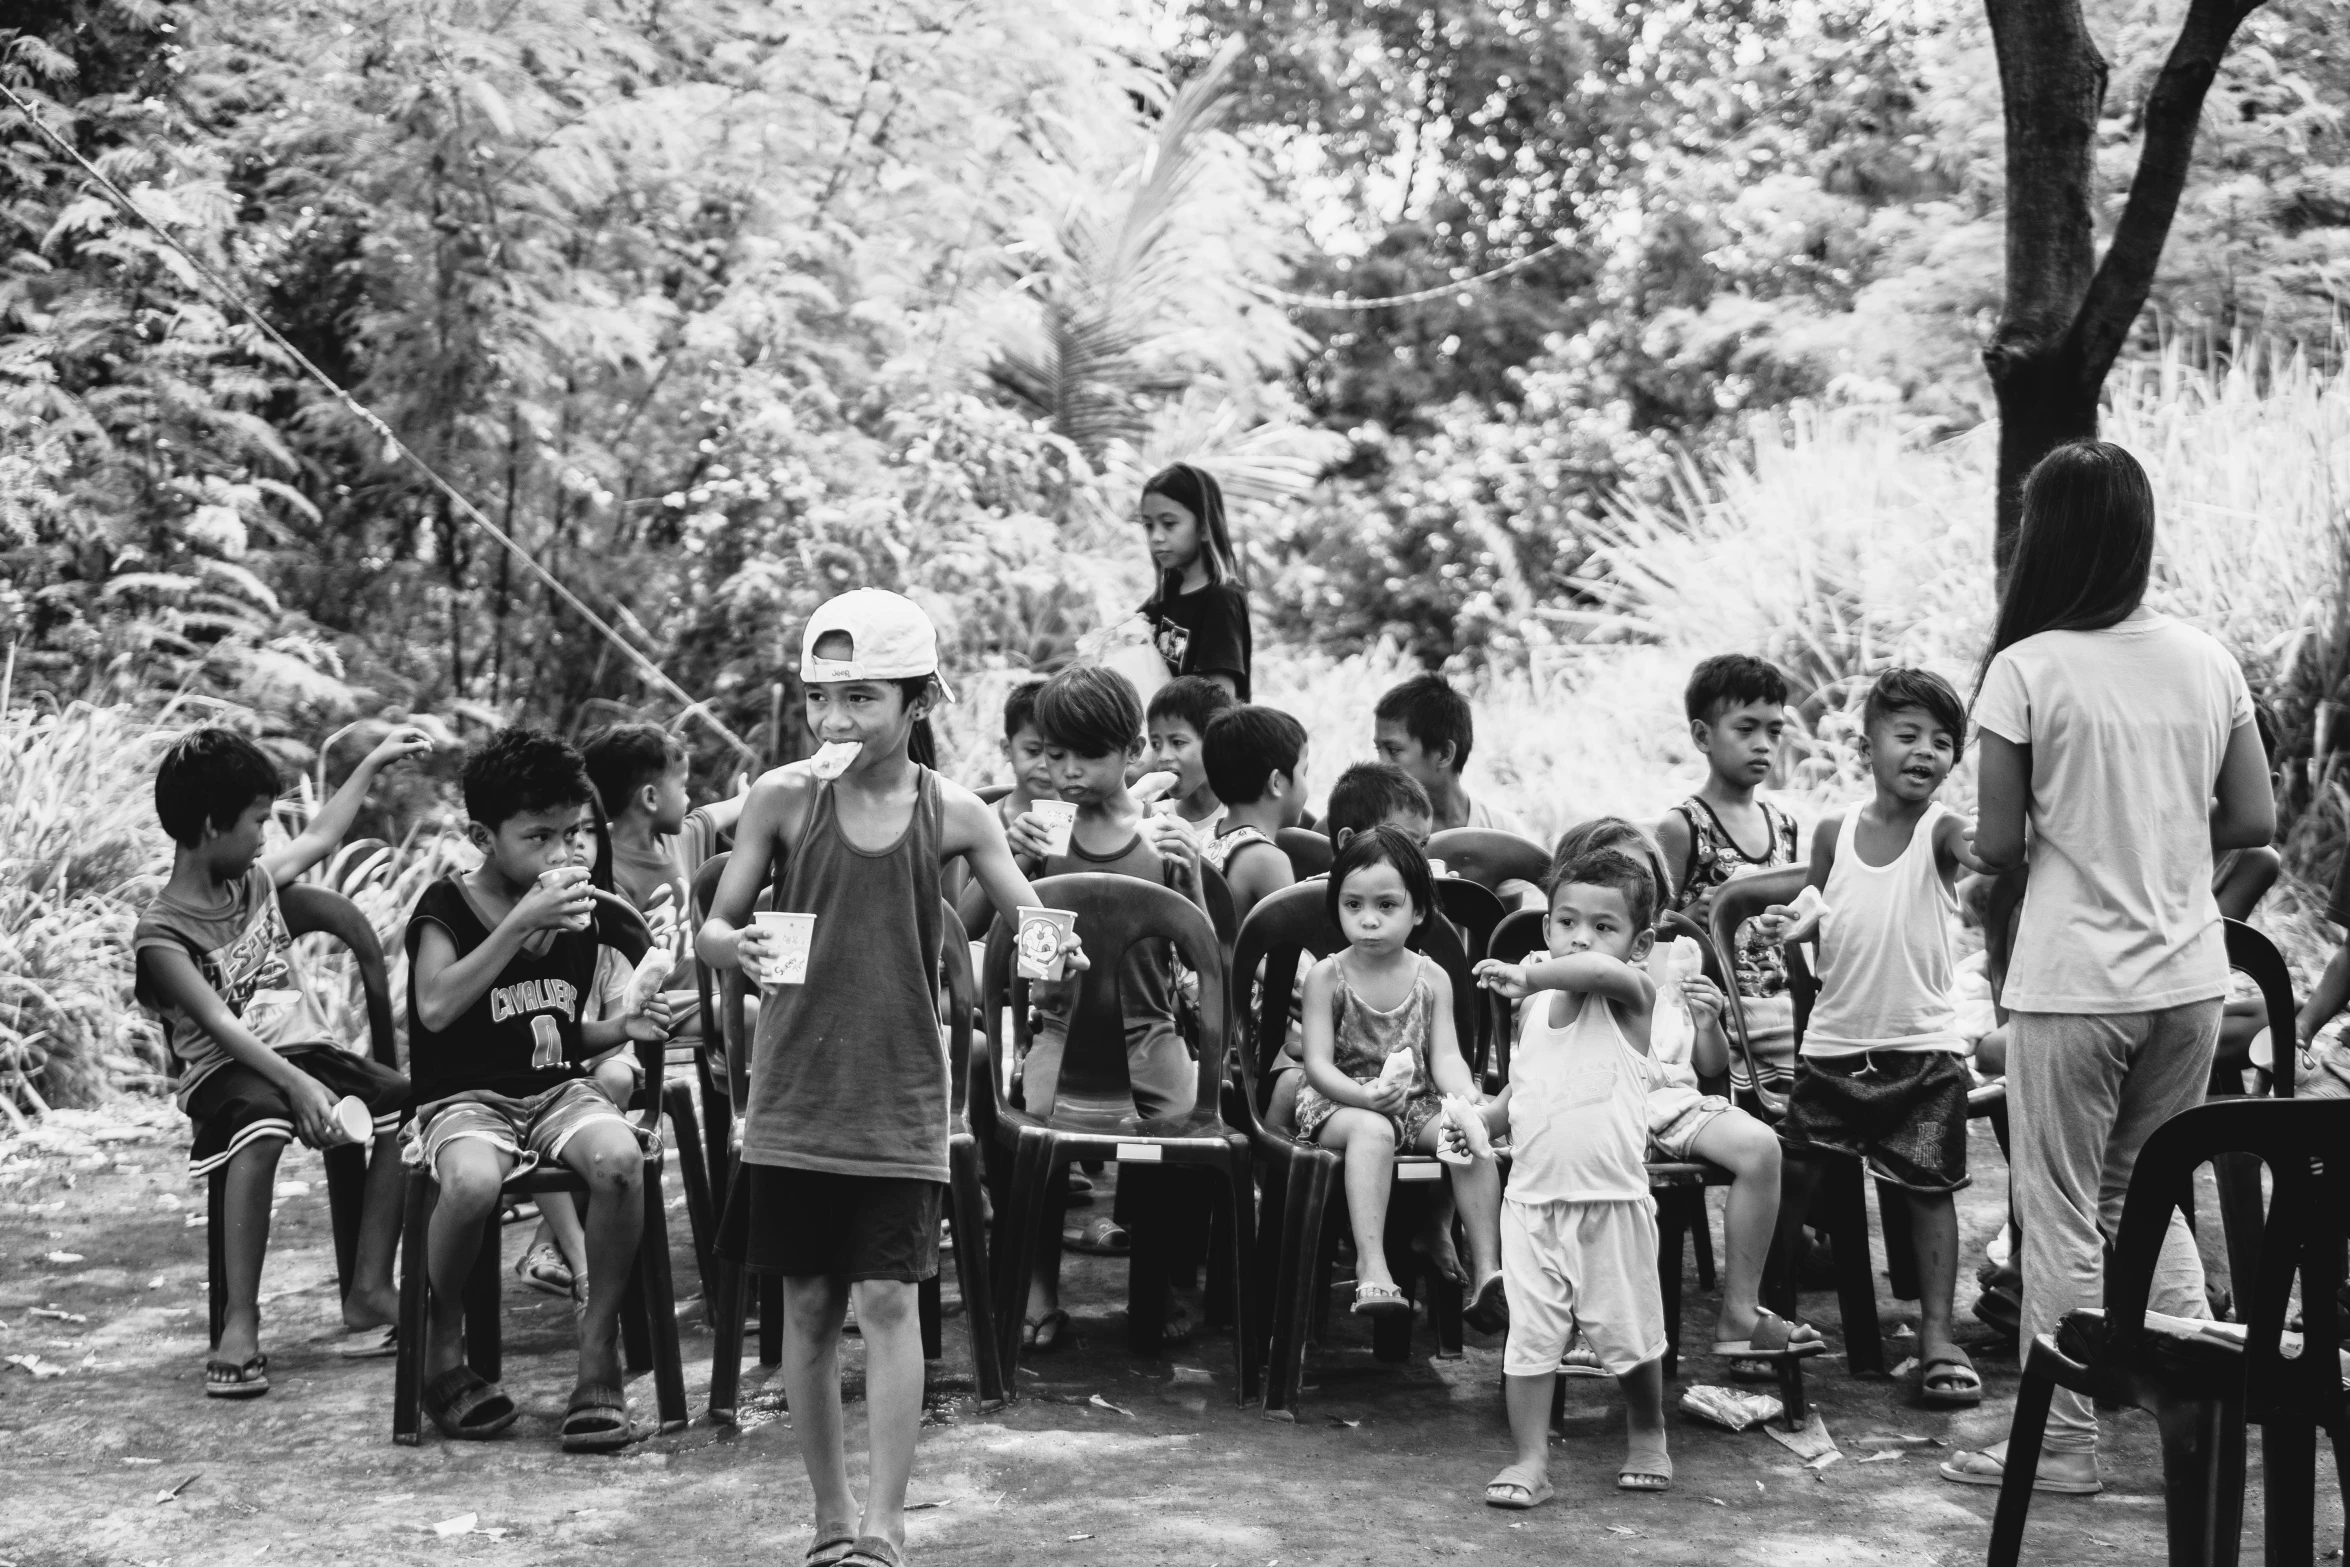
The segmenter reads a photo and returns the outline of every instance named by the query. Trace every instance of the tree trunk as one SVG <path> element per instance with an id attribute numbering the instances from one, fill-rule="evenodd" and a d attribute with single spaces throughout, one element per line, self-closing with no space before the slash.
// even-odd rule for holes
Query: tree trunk
<path id="1" fill-rule="evenodd" d="M 2201 106 L 2236 29 L 2261 0 L 2193 0 L 2168 59 L 2143 105 L 2143 145 L 2125 208 L 2102 263 L 2094 258 L 2095 141 L 2108 71 L 2075 0 L 1986 0 L 2002 82 L 2006 147 L 2006 292 L 2001 320 L 1983 356 L 2000 412 L 1994 559 L 2003 585 L 2016 548 L 2023 484 L 2033 465 L 2059 444 L 2096 435 L 2101 386 L 2146 300 L 2188 171 Z"/>

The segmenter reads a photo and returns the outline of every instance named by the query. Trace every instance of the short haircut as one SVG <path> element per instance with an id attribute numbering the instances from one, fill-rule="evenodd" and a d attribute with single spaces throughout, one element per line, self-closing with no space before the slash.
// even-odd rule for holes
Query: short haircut
<path id="1" fill-rule="evenodd" d="M 1341 832 L 1362 833 L 1401 813 L 1434 815 L 1430 799 L 1419 782 L 1393 763 L 1356 763 L 1345 770 L 1333 786 L 1326 803 L 1324 824 L 1333 839 Z"/>
<path id="2" fill-rule="evenodd" d="M 1219 801 L 1227 805 L 1252 803 L 1263 797 L 1272 773 L 1279 772 L 1294 778 L 1308 737 L 1302 724 L 1289 714 L 1267 706 L 1236 705 L 1214 715 L 1202 740 L 1206 780 Z"/>
<path id="3" fill-rule="evenodd" d="M 1034 708 L 1036 727 L 1047 743 L 1088 759 L 1127 751 L 1143 737 L 1144 713 L 1136 688 L 1124 675 L 1102 666 L 1075 666 L 1053 676 L 1037 691 Z"/>
<path id="4" fill-rule="evenodd" d="M 1593 848 L 1554 865 L 1546 895 L 1548 901 L 1554 904 L 1560 888 L 1573 885 L 1587 885 L 1613 888 L 1621 893 L 1626 903 L 1628 915 L 1636 931 L 1647 931 L 1653 923 L 1659 898 L 1655 874 L 1643 859 L 1615 848 Z"/>
<path id="5" fill-rule="evenodd" d="M 1015 739 L 1024 730 L 1035 726 L 1035 707 L 1037 694 L 1046 682 L 1041 679 L 1026 681 L 1014 686 L 1006 696 L 1003 715 L 1004 738 L 1008 742 Z"/>
<path id="6" fill-rule="evenodd" d="M 1344 883 L 1354 873 L 1381 861 L 1395 866 L 1416 909 L 1423 914 L 1436 912 L 1433 880 L 1425 855 L 1412 839 L 1398 829 L 1376 825 L 1351 837 L 1335 854 L 1326 889 L 1326 908 L 1333 926 L 1339 924 Z"/>
<path id="7" fill-rule="evenodd" d="M 1558 875 L 1566 866 L 1592 852 L 1605 849 L 1634 854 L 1646 862 L 1660 890 L 1669 883 L 1661 847 L 1647 828 L 1619 816 L 1603 816 L 1571 826 L 1558 840 L 1550 864 L 1548 879 L 1555 886 Z"/>
<path id="8" fill-rule="evenodd" d="M 516 815 L 588 804 L 595 794 L 582 754 L 556 736 L 543 730 L 515 726 L 497 731 L 469 753 L 462 774 L 462 791 L 471 822 L 495 832 Z"/>
<path id="9" fill-rule="evenodd" d="M 679 737 L 655 723 L 631 723 L 607 727 L 591 737 L 582 749 L 587 773 L 597 793 L 599 809 L 607 819 L 618 817 L 638 788 L 658 781 L 687 760 L 687 752 Z"/>
<path id="10" fill-rule="evenodd" d="M 227 832 L 258 798 L 276 799 L 285 785 L 276 763 L 249 736 L 221 726 L 205 726 L 186 732 L 165 751 L 157 768 L 154 791 L 160 824 L 176 843 L 192 849 L 201 843 L 206 826 Z"/>
<path id="11" fill-rule="evenodd" d="M 1933 722 L 1952 736 L 1954 744 L 1953 760 L 1963 756 L 1967 717 L 1964 703 L 1948 680 L 1930 671 L 1913 667 L 1897 667 L 1884 671 L 1872 685 L 1864 702 L 1862 717 L 1864 729 L 1899 710 L 1911 707 L 1925 712 Z"/>
<path id="12" fill-rule="evenodd" d="M 1400 722 L 1407 733 L 1427 751 L 1449 742 L 1453 748 L 1450 766 L 1456 773 L 1464 767 L 1472 748 L 1474 735 L 1473 716 L 1469 702 L 1440 675 L 1423 672 L 1384 692 L 1374 708 L 1374 719 L 1380 722 Z"/>
<path id="13" fill-rule="evenodd" d="M 1201 676 L 1184 676 L 1168 682 L 1153 695 L 1148 706 L 1147 721 L 1153 723 L 1170 718 L 1185 722 L 1203 739 L 1215 715 L 1239 705 L 1233 695 L 1217 682 Z"/>
<path id="14" fill-rule="evenodd" d="M 1695 667 L 1685 690 L 1685 710 L 1689 720 L 1713 722 L 1724 708 L 1760 702 L 1782 707 L 1788 701 L 1788 688 L 1783 674 L 1768 661 L 1748 655 L 1735 653 L 1710 656 Z"/>

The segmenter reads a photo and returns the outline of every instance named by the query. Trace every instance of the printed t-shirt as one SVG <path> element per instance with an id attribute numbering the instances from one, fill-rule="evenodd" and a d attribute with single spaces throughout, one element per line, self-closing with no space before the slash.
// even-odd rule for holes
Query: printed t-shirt
<path id="1" fill-rule="evenodd" d="M 1194 592 L 1168 595 L 1143 608 L 1150 621 L 1153 641 L 1171 676 L 1229 674 L 1235 679 L 1237 700 L 1249 703 L 1253 643 L 1246 594 L 1235 582 L 1210 584 Z"/>
<path id="2" fill-rule="evenodd" d="M 139 919 L 133 931 L 134 954 L 159 947 L 183 949 L 227 1006 L 263 1044 L 281 1053 L 297 1047 L 337 1044 L 294 959 L 293 940 L 284 918 L 274 878 L 258 861 L 228 889 L 224 902 L 209 907 L 164 889 Z M 195 1086 L 232 1059 L 225 1047 L 183 1010 L 165 1005 L 150 989 L 142 972 L 135 981 L 136 997 L 158 1015 L 178 1067 L 177 1096 L 183 1110 Z"/>

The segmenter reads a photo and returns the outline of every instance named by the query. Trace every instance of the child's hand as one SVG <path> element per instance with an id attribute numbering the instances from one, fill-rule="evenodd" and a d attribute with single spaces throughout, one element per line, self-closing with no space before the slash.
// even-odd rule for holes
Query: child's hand
<path id="1" fill-rule="evenodd" d="M 1141 835 L 1166 863 L 1177 866 L 1193 883 L 1197 880 L 1200 856 L 1198 839 L 1188 823 L 1175 815 L 1145 815 L 1140 827 Z"/>
<path id="2" fill-rule="evenodd" d="M 405 757 L 426 754 L 434 749 L 434 740 L 421 728 L 414 725 L 398 725 L 385 735 L 363 761 L 362 765 L 373 770 Z"/>
<path id="3" fill-rule="evenodd" d="M 1007 830 L 1008 843 L 1015 856 L 1041 861 L 1046 857 L 1052 841 L 1052 831 L 1040 816 L 1031 810 L 1014 819 Z"/>
<path id="4" fill-rule="evenodd" d="M 1408 1102 L 1410 1097 L 1409 1089 L 1404 1081 L 1375 1079 L 1360 1085 L 1365 1097 L 1363 1107 L 1378 1113 L 1392 1116 L 1398 1114 Z"/>
<path id="5" fill-rule="evenodd" d="M 769 927 L 757 923 L 737 928 L 735 949 L 736 965 L 755 985 L 772 954 L 770 950 L 774 938 Z"/>
<path id="6" fill-rule="evenodd" d="M 1699 1027 L 1718 1024 L 1726 1003 L 1724 995 L 1711 979 L 1701 974 L 1681 981 L 1679 989 L 1684 1003 Z"/>
<path id="7" fill-rule="evenodd" d="M 342 1132 L 332 1119 L 336 1096 L 317 1080 L 297 1072 L 293 1083 L 284 1090 L 293 1114 L 296 1133 L 305 1145 L 315 1149 L 326 1149 L 341 1145 L 345 1140 Z"/>
<path id="8" fill-rule="evenodd" d="M 2000 870 L 1982 861 L 1974 851 L 1975 824 L 1969 822 L 1951 840 L 1952 854 L 1964 868 L 1979 875 L 1995 877 L 2001 874 Z"/>
<path id="9" fill-rule="evenodd" d="M 1072 929 L 1061 932 L 1061 956 L 1065 966 L 1065 973 L 1072 974 L 1084 972 L 1090 969 L 1090 962 L 1084 952 L 1081 938 Z"/>
<path id="10" fill-rule="evenodd" d="M 672 1027 L 672 1013 L 666 994 L 655 992 L 640 1011 L 630 1014 L 623 1022 L 625 1035 L 632 1041 L 642 1043 L 667 1041 Z"/>
<path id="11" fill-rule="evenodd" d="M 593 899 L 586 877 L 583 873 L 577 881 L 564 880 L 552 885 L 545 879 L 536 882 L 515 905 L 507 919 L 520 922 L 521 929 L 534 932 L 581 929 L 592 913 Z"/>
<path id="12" fill-rule="evenodd" d="M 1533 992 L 1527 968 L 1523 965 L 1506 963 L 1492 959 L 1485 959 L 1476 964 L 1473 973 L 1479 985 L 1512 1001 L 1523 1000 Z"/>

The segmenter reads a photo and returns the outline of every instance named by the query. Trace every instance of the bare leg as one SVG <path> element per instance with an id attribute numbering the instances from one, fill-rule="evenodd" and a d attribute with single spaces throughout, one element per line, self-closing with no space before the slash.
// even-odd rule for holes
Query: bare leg
<path id="1" fill-rule="evenodd" d="M 828 1276 L 788 1277 L 783 1278 L 785 1318 L 781 1367 L 791 1418 L 815 1497 L 817 1538 L 854 1536 L 860 1509 L 850 1488 L 842 1432 L 842 1409 L 837 1352 L 849 1297 L 847 1280 Z"/>
<path id="2" fill-rule="evenodd" d="M 1538 1477 L 1547 1478 L 1549 1427 L 1555 1372 L 1529 1376 L 1505 1375 L 1505 1402 L 1514 1449 L 1514 1464 L 1530 1467 Z"/>
<path id="3" fill-rule="evenodd" d="M 1470 1283 L 1473 1288 L 1499 1272 L 1499 1209 L 1501 1187 L 1498 1164 L 1494 1159 L 1479 1157 L 1464 1165 L 1446 1166 L 1451 1193 L 1462 1220 L 1470 1252 Z M 1441 1135 L 1439 1126 L 1433 1123 L 1422 1131 L 1416 1151 L 1434 1153 Z"/>
<path id="4" fill-rule="evenodd" d="M 588 1274 L 586 1227 L 577 1198 L 570 1193 L 551 1193 L 540 1197 L 541 1221 L 532 1238 L 531 1249 L 553 1245 L 577 1280 Z"/>
<path id="5" fill-rule="evenodd" d="M 1904 1193 L 1910 1209 L 1920 1297 L 1919 1357 L 1923 1362 L 1945 1357 L 1963 1361 L 1967 1358 L 1951 1336 L 1959 1240 L 1954 1195 L 1947 1193 L 1931 1194 L 1911 1192 Z"/>
<path id="6" fill-rule="evenodd" d="M 222 1260 L 226 1298 L 221 1339 L 216 1357 L 238 1366 L 259 1352 L 258 1290 L 271 1227 L 271 1207 L 277 1166 L 285 1140 L 271 1137 L 251 1140 L 229 1160 L 224 1173 L 224 1233 L 222 1237 Z"/>
<path id="7" fill-rule="evenodd" d="M 1385 1256 L 1384 1233 L 1394 1174 L 1395 1132 L 1388 1118 L 1370 1111 L 1349 1107 L 1336 1110 L 1318 1131 L 1316 1142 L 1340 1152 L 1344 1160 L 1343 1175 L 1356 1251 L 1357 1279 L 1362 1284 L 1394 1288 L 1394 1281 Z"/>
<path id="8" fill-rule="evenodd" d="M 399 1237 L 406 1174 L 396 1133 L 384 1133 L 374 1140 L 368 1163 L 356 1249 L 355 1272 L 341 1306 L 346 1328 L 357 1330 L 395 1323 L 398 1316 L 398 1292 L 393 1277 L 393 1263 Z"/>
<path id="9" fill-rule="evenodd" d="M 1662 1364 L 1661 1359 L 1651 1359 L 1618 1378 L 1626 1401 L 1628 1470 L 1644 1457 L 1663 1457 L 1667 1451 Z"/>
<path id="10" fill-rule="evenodd" d="M 483 1139 L 469 1136 L 450 1143 L 439 1153 L 435 1171 L 438 1194 L 427 1234 L 427 1265 L 432 1286 L 429 1322 L 422 1369 L 426 1382 L 460 1363 L 466 1286 L 483 1239 L 483 1227 L 499 1202 L 501 1185 L 515 1158 Z"/>
<path id="11" fill-rule="evenodd" d="M 622 1121 L 600 1120 L 583 1125 L 564 1146 L 560 1162 L 583 1178 L 589 1188 L 586 1245 L 590 1290 L 579 1328 L 579 1386 L 625 1387 L 618 1341 L 618 1316 L 627 1282 L 637 1258 L 643 1223 L 643 1156 L 633 1132 Z"/>
<path id="12" fill-rule="evenodd" d="M 867 1279 L 854 1285 L 860 1327 L 867 1347 L 866 1374 L 870 1460 L 869 1491 L 859 1533 L 886 1537 L 894 1544 L 903 1545 L 905 1498 L 914 1461 L 923 1407 L 925 1368 L 922 1354 L 916 1285 L 906 1282 Z"/>
<path id="13" fill-rule="evenodd" d="M 1782 1161 L 1777 1135 L 1745 1112 L 1734 1109 L 1709 1121 L 1692 1142 L 1693 1154 L 1732 1173 L 1724 1214 L 1725 1262 L 1718 1336 L 1723 1341 L 1746 1340 L 1758 1321 L 1760 1280 L 1780 1214 Z"/>

